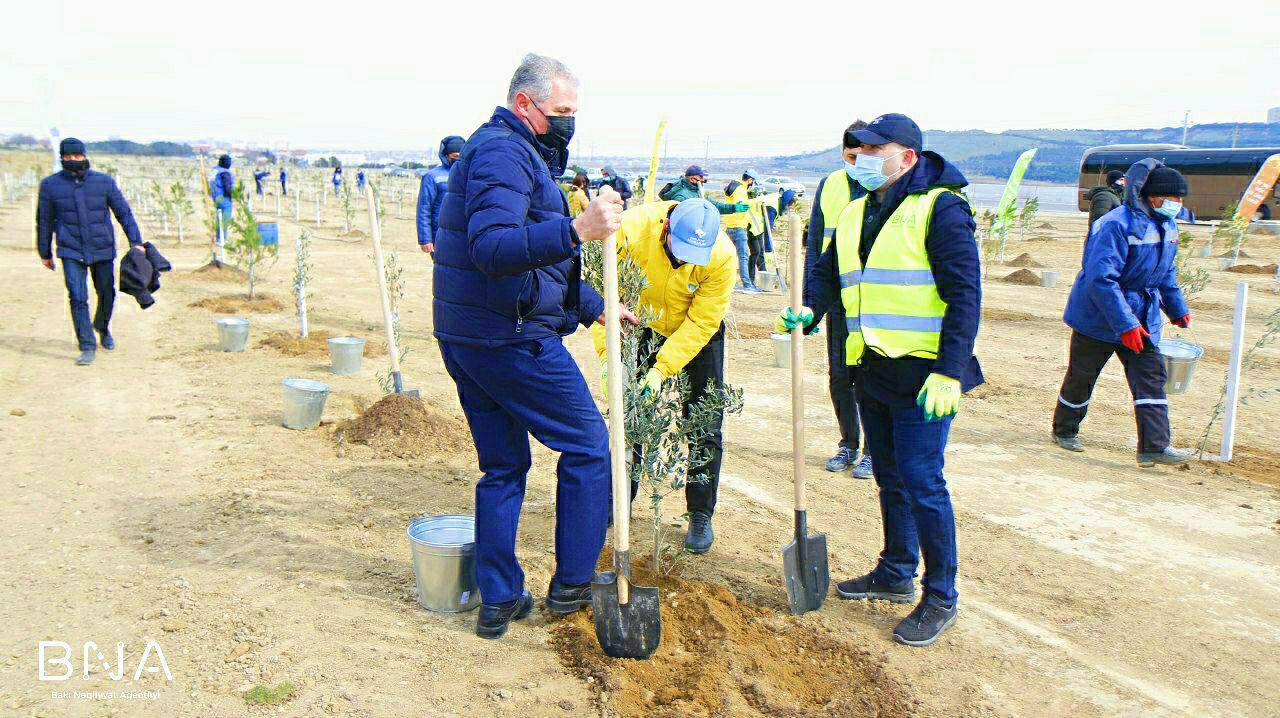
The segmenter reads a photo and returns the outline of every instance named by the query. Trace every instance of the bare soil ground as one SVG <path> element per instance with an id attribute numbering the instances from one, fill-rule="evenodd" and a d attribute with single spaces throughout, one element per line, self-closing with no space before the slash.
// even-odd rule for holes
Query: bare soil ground
<path id="1" fill-rule="evenodd" d="M 1047 438 L 1070 333 L 1059 319 L 1081 251 L 1082 217 L 1047 215 L 1032 240 L 1008 247 L 1063 275 L 1054 289 L 989 281 L 978 352 L 990 383 L 967 396 L 952 433 L 947 472 L 956 507 L 961 557 L 959 622 L 932 649 L 910 649 L 892 643 L 891 628 L 910 608 L 828 600 L 822 611 L 795 618 L 786 611 L 781 551 L 791 531 L 789 372 L 774 368 L 767 333 L 784 295 L 735 296 L 733 310 L 744 338 L 730 342 L 728 376 L 746 391 L 746 411 L 729 422 L 715 548 L 660 581 L 667 632 L 661 652 L 649 663 L 619 663 L 598 653 L 586 614 L 555 621 L 539 610 L 496 643 L 473 636 L 474 614 L 432 614 L 417 607 L 405 527 L 417 514 L 470 513 L 477 470 L 453 389 L 431 337 L 430 260 L 416 250 L 409 216 L 387 218 L 387 244 L 399 252 L 408 292 L 399 312 L 408 347 L 405 380 L 422 391 L 423 405 L 378 408 L 380 360 L 368 359 L 359 375 L 333 376 L 319 353 L 284 354 L 258 344 L 272 333 L 297 330 L 291 305 L 254 312 L 248 352 L 218 353 L 212 320 L 242 285 L 208 280 L 204 246 L 161 244 L 175 266 L 149 311 L 121 295 L 113 328 L 119 346 L 85 369 L 77 366 L 62 277 L 39 267 L 22 223 L 0 225 L 0 356 L 0 450 L 7 501 L 0 504 L 0 716 L 63 716 L 931 716 L 1274 715 L 1280 692 L 1280 453 L 1274 449 L 1280 410 L 1262 401 L 1241 406 L 1234 463 L 1197 463 L 1184 471 L 1137 469 L 1130 398 L 1118 364 L 1103 372 L 1083 434 L 1087 453 L 1061 453 Z M 882 542 L 875 484 L 821 470 L 837 439 L 826 388 L 825 343 L 808 342 L 806 398 L 811 527 L 828 535 L 833 581 L 860 574 L 872 566 Z M 1193 260 L 1214 275 L 1186 335 L 1210 349 L 1188 394 L 1170 397 L 1175 439 L 1182 446 L 1198 441 L 1222 386 L 1235 282 L 1253 281 L 1248 336 L 1280 305 L 1269 278 L 1223 273 L 1214 259 Z M 367 242 L 315 242 L 312 330 L 379 338 L 380 314 Z M 553 571 L 554 454 L 538 446 L 527 490 L 519 547 L 531 590 L 540 598 Z M 321 428 L 301 433 L 280 426 L 280 379 L 314 377 L 332 386 Z M 161 646 L 173 675 L 115 681 L 95 663 L 83 677 L 82 646 L 124 644 L 129 679 L 148 639 Z M 38 680 L 38 642 L 59 640 L 72 646 L 73 678 L 58 683 Z M 270 296 L 287 298 L 294 222 L 282 217 L 281 263 L 263 281 Z M 1280 353 L 1272 345 L 1247 376 L 1246 391 L 1280 386 Z M 274 709 L 248 705 L 246 692 L 290 683 L 293 696 Z M 582 332 L 567 342 L 595 386 L 599 369 Z M 1256 257 L 1280 254 L 1277 240 L 1255 239 L 1248 248 Z M 58 691 L 117 691 L 115 697 L 63 697 Z M 342 227 L 332 203 L 319 234 Z M 633 552 L 645 555 L 652 541 L 638 528 Z M 115 672 L 115 649 L 102 651 Z"/>

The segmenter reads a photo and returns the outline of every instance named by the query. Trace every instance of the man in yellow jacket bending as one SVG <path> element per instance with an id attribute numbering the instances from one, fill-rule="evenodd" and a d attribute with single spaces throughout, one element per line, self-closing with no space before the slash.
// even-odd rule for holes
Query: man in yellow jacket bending
<path id="1" fill-rule="evenodd" d="M 698 198 L 647 204 L 624 211 L 617 234 L 619 257 L 629 257 L 649 281 L 639 300 L 656 317 L 643 329 L 639 344 L 641 356 L 648 356 L 651 365 L 645 377 L 645 389 L 657 392 L 664 381 L 684 371 L 690 381 L 686 409 L 702 399 L 710 381 L 718 389 L 724 382 L 724 320 L 737 276 L 737 255 L 727 236 L 720 229 L 720 212 L 710 202 Z M 716 501 L 722 455 L 721 415 L 699 446 L 710 458 L 704 465 L 690 467 L 686 487 L 686 501 L 691 520 L 684 547 L 692 553 L 706 553 L 714 541 L 711 523 Z M 604 331 L 592 332 L 597 352 L 603 357 Z M 661 346 L 655 353 L 647 348 L 655 344 Z M 633 499 L 638 487 L 631 485 Z"/>

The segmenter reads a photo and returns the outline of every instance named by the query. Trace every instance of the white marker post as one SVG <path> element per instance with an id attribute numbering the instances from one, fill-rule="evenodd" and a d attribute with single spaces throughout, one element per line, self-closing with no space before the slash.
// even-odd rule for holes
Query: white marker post
<path id="1" fill-rule="evenodd" d="M 1231 350 L 1229 362 L 1220 460 L 1225 463 L 1232 460 L 1236 412 L 1239 398 L 1241 369 L 1243 355 L 1244 335 L 1248 293 L 1248 283 L 1242 281 L 1237 284 L 1236 290 Z"/>
<path id="2" fill-rule="evenodd" d="M 318 228 L 321 223 L 321 204 L 320 193 L 318 192 L 314 194 L 315 202 L 315 222 Z"/>
<path id="3" fill-rule="evenodd" d="M 300 191 L 295 188 L 295 194 L 293 195 L 294 203 L 294 219 L 297 223 L 300 219 Z"/>

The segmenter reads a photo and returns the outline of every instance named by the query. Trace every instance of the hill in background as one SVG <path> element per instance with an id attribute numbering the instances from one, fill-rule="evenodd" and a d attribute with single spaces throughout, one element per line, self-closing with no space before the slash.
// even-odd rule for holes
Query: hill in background
<path id="1" fill-rule="evenodd" d="M 1003 178 L 1007 176 L 1018 156 L 1027 149 L 1038 146 L 1039 151 L 1028 170 L 1027 179 L 1054 182 L 1073 183 L 1077 180 L 1080 158 L 1088 147 L 1110 144 L 1182 143 L 1182 127 L 1169 127 L 1128 130 L 1052 129 L 1018 129 L 995 133 L 978 130 L 925 132 L 925 148 L 939 153 L 960 167 L 970 178 L 987 177 Z M 1220 123 L 1196 125 L 1189 130 L 1187 144 L 1192 147 L 1241 147 L 1280 146 L 1280 123 Z M 777 170 L 826 173 L 843 163 L 839 146 L 817 152 L 772 158 Z"/>

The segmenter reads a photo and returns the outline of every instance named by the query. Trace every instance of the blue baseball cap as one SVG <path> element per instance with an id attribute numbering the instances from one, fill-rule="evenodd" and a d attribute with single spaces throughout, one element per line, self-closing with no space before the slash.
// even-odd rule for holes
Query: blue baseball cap
<path id="1" fill-rule="evenodd" d="M 878 145 L 894 142 L 920 153 L 923 147 L 923 141 L 921 129 L 911 118 L 899 113 L 889 113 L 875 118 L 866 127 L 849 133 L 859 144 Z"/>
<path id="2" fill-rule="evenodd" d="M 671 238 L 671 252 L 678 260 L 703 267 L 709 263 L 714 245 L 720 230 L 720 215 L 715 206 L 705 199 L 693 198 L 680 202 L 669 215 L 669 230 Z"/>
<path id="3" fill-rule="evenodd" d="M 706 173 L 697 165 L 690 165 L 686 170 L 684 174 L 685 177 L 697 176 L 701 176 L 705 177 Z"/>

